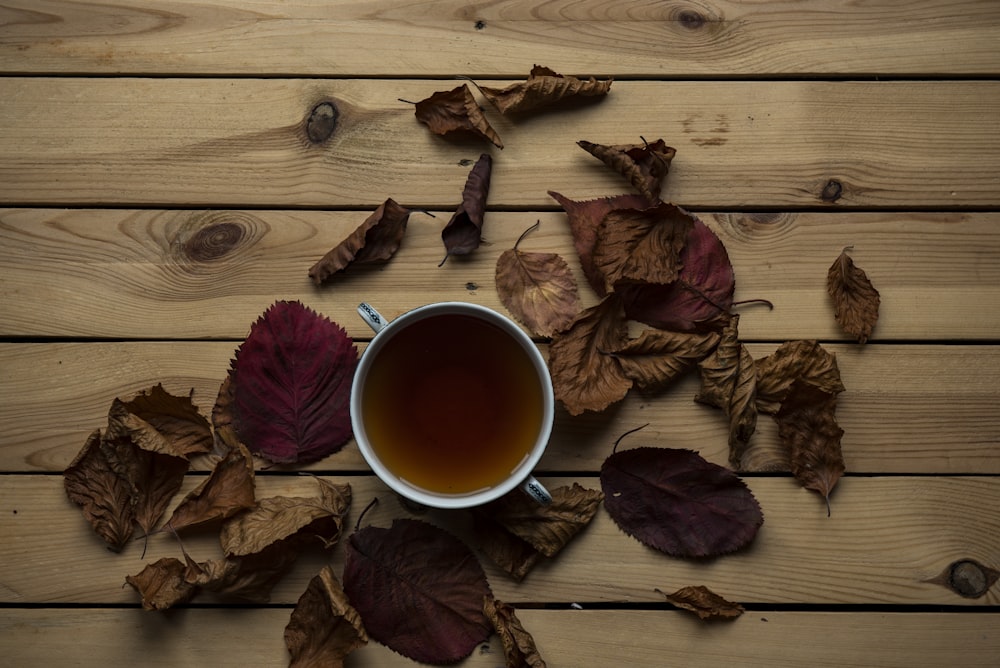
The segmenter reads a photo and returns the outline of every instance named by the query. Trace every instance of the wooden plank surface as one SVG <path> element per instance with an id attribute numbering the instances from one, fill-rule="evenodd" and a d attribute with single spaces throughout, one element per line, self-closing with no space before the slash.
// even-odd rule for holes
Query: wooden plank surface
<path id="1" fill-rule="evenodd" d="M 943 613 L 877 613 L 863 615 L 852 612 L 749 612 L 732 624 L 705 624 L 686 613 L 669 610 L 615 612 L 600 610 L 559 611 L 527 609 L 518 611 L 518 617 L 534 637 L 543 659 L 553 666 L 622 665 L 660 665 L 666 655 L 673 664 L 699 668 L 728 665 L 768 668 L 797 668 L 803 666 L 883 666 L 887 668 L 935 668 L 959 661 L 964 668 L 993 668 L 1000 657 L 999 614 L 958 615 Z M 167 617 L 134 609 L 0 610 L 0 642 L 10 666 L 35 666 L 52 661 L 86 667 L 102 668 L 109 645 L 123 662 L 168 668 L 180 665 L 246 666 L 251 665 L 283 666 L 288 659 L 281 635 L 290 613 L 288 609 L 230 609 L 223 615 L 200 609 L 185 609 Z M 349 657 L 351 668 L 406 667 L 416 664 L 373 641 Z M 502 649 L 496 636 L 458 665 L 464 668 L 491 668 L 502 664 Z"/>
<path id="2" fill-rule="evenodd" d="M 479 143 L 441 141 L 415 120 L 412 106 L 398 99 L 416 101 L 457 85 L 455 80 L 154 79 L 25 77 L 0 79 L 0 201 L 21 204 L 247 207 L 375 207 L 389 196 L 406 205 L 452 209 L 471 164 L 487 147 Z M 605 101 L 570 111 L 533 116 L 521 123 L 499 118 L 494 125 L 506 144 L 494 166 L 490 206 L 553 207 L 548 189 L 579 200 L 626 191 L 623 181 L 574 145 L 582 139 L 611 145 L 663 138 L 678 150 L 663 197 L 698 208 L 873 207 L 983 207 L 1000 205 L 1000 188 L 994 175 L 1000 171 L 1000 81 L 792 82 L 620 81 Z M 331 138 L 312 145 L 302 127 L 313 108 L 331 101 L 341 114 Z"/>
<path id="3" fill-rule="evenodd" d="M 184 0 L 121 3 L 60 0 L 12 0 L 0 12 L 0 71 L 23 73 L 242 74 L 246 75 L 393 76 L 403 71 L 419 75 L 521 75 L 534 61 L 565 70 L 636 76 L 710 76 L 888 74 L 996 74 L 1000 69 L 1000 55 L 988 29 L 1000 24 L 1000 11 L 992 0 L 922 0 L 918 2 L 834 2 L 818 0 L 748 3 L 724 0 L 666 3 L 508 0 L 476 4 L 447 0 L 413 2 L 300 0 L 296 1 Z"/>

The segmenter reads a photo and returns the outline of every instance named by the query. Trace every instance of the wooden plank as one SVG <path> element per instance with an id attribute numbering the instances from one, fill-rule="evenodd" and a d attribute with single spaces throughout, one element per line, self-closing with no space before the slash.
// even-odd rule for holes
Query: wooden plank
<path id="1" fill-rule="evenodd" d="M 418 100 L 455 85 L 456 81 L 235 79 L 37 78 L 0 79 L 0 202 L 29 204 L 308 207 L 376 206 L 389 195 L 406 205 L 453 209 L 470 165 L 486 147 L 479 142 L 451 142 L 431 134 L 414 119 L 413 108 L 398 99 Z M 1000 105 L 1000 81 L 794 82 L 658 82 L 620 81 L 605 101 L 569 112 L 537 116 L 516 124 L 509 119 L 495 119 L 507 148 L 497 156 L 490 199 L 491 206 L 551 207 L 548 189 L 579 199 L 623 192 L 624 182 L 574 145 L 580 139 L 613 144 L 661 137 L 678 149 L 664 197 L 698 208 L 873 207 L 984 207 L 1000 205 L 1000 138 L 995 111 Z M 332 101 L 341 115 L 330 139 L 312 145 L 302 128 L 315 106 Z"/>
<path id="2" fill-rule="evenodd" d="M 129 338 L 242 338 L 253 321 L 276 299 L 300 299 L 345 326 L 353 337 L 371 335 L 354 311 L 359 301 L 369 301 L 390 317 L 429 301 L 468 300 L 504 311 L 495 289 L 495 261 L 536 220 L 542 224 L 518 246 L 523 250 L 561 253 L 573 267 L 586 306 L 598 301 L 583 277 L 563 212 L 489 212 L 483 231 L 487 241 L 474 255 L 438 266 L 444 253 L 439 233 L 451 214 L 440 211 L 436 218 L 413 213 L 402 248 L 388 265 L 366 270 L 354 268 L 317 289 L 306 274 L 314 262 L 353 231 L 370 212 L 0 209 L 0 335 Z M 854 246 L 852 256 L 868 273 L 882 294 L 880 318 L 872 340 L 995 340 L 1000 327 L 1000 310 L 988 306 L 1000 303 L 1000 214 L 992 213 L 840 213 L 698 214 L 721 236 L 735 269 L 738 299 L 765 298 L 776 308 L 742 307 L 741 334 L 749 340 L 781 340 L 797 338 L 845 339 L 835 321 L 825 284 L 827 269 L 844 246 Z"/>
<path id="3" fill-rule="evenodd" d="M 488 562 L 483 564 L 496 597 L 515 603 L 662 603 L 658 588 L 668 592 L 689 584 L 703 584 L 735 601 L 758 604 L 803 604 L 998 605 L 1000 587 L 994 586 L 978 599 L 966 598 L 932 581 L 957 560 L 971 559 L 1000 570 L 1000 477 L 929 477 L 850 477 L 842 479 L 832 499 L 833 513 L 829 518 L 821 498 L 787 478 L 752 478 L 747 481 L 766 515 L 764 525 L 749 549 L 708 562 L 676 560 L 649 549 L 623 533 L 602 509 L 589 526 L 553 559 L 539 565 L 519 584 Z M 110 553 L 64 494 L 61 476 L 4 476 L 0 483 L 0 531 L 6 538 L 0 548 L 0 602 L 15 604 L 128 604 L 137 601 L 135 591 L 121 585 L 125 576 L 164 556 L 182 557 L 174 537 L 163 534 L 129 544 L 121 554 Z M 382 501 L 364 516 L 365 525 L 388 526 L 394 517 L 409 516 L 381 483 L 367 475 L 333 479 L 353 485 L 352 511 L 344 526 L 354 527 L 358 514 L 376 496 Z M 294 603 L 310 578 L 331 557 L 327 552 L 306 553 L 274 589 L 272 603 Z M 315 482 L 299 475 L 258 476 L 258 496 L 315 494 Z M 184 548 L 196 561 L 220 557 L 217 534 L 196 532 L 184 538 Z M 418 516 L 467 537 L 470 516 L 463 512 L 435 511 Z M 600 488 L 597 478 L 541 478 L 551 488 L 577 481 L 588 488 Z M 343 548 L 336 548 L 331 558 L 336 572 L 342 572 Z M 201 476 L 192 476 L 184 491 L 201 481 Z"/>
<path id="4" fill-rule="evenodd" d="M 695 668 L 725 665 L 756 666 L 763 668 L 835 665 L 898 668 L 938 667 L 959 660 L 962 666 L 992 668 L 1000 661 L 999 614 L 961 615 L 938 613 L 749 612 L 733 623 L 705 624 L 687 613 L 669 610 L 521 610 L 516 613 L 535 641 L 548 666 L 624 665 L 635 666 L 662 666 L 665 655 L 675 664 Z M 132 609 L 5 609 L 0 612 L 0 647 L 9 666 L 67 665 L 99 668 L 113 663 L 150 666 L 205 665 L 221 666 L 282 665 L 289 659 L 281 635 L 290 615 L 289 609 L 179 610 L 167 615 Z M 349 663 L 353 668 L 411 666 L 415 664 L 374 641 L 350 655 Z M 502 646 L 495 635 L 457 666 L 486 668 L 502 664 Z"/>
<path id="5" fill-rule="evenodd" d="M 991 0 L 927 0 L 908 4 L 903 12 L 896 3 L 833 3 L 823 0 L 747 3 L 725 0 L 684 4 L 664 3 L 536 2 L 513 0 L 477 5 L 451 0 L 412 2 L 305 1 L 286 3 L 273 0 L 248 4 L 235 0 L 174 0 L 168 4 L 19 0 L 5 3 L 0 19 L 0 71 L 21 73 L 260 74 L 339 76 L 418 74 L 519 75 L 534 61 L 575 72 L 613 72 L 635 76 L 703 76 L 927 74 L 997 74 L 1000 60 L 987 26 L 997 26 L 1000 13 Z M 371 45 L 378 44 L 379 58 L 371 57 Z"/>
<path id="6" fill-rule="evenodd" d="M 840 396 L 836 415 L 846 434 L 842 442 L 848 471 L 859 473 L 1000 473 L 1000 413 L 1000 349 L 996 346 L 876 345 L 864 350 L 844 345 L 827 345 L 836 356 L 847 391 Z M 235 349 L 236 343 L 124 343 L 90 344 L 0 344 L 0 366 L 4 376 L 0 396 L 0 471 L 62 471 L 79 451 L 90 432 L 105 425 L 110 404 L 116 396 L 126 400 L 158 383 L 179 396 L 194 390 L 194 402 L 208 416 Z M 700 384 L 693 374 L 659 395 L 645 396 L 635 393 L 605 412 L 574 417 L 559 409 L 551 444 L 541 464 L 542 470 L 596 472 L 623 431 L 648 423 L 648 428 L 628 441 L 694 449 L 721 465 L 728 461 L 728 424 L 720 411 L 693 402 Z M 770 418 L 761 415 L 753 440 L 754 460 L 760 467 L 781 460 L 776 426 Z M 352 443 L 335 455 L 309 467 L 319 471 L 364 471 L 368 469 Z M 752 344 L 749 351 L 758 358 L 771 353 L 776 344 Z"/>

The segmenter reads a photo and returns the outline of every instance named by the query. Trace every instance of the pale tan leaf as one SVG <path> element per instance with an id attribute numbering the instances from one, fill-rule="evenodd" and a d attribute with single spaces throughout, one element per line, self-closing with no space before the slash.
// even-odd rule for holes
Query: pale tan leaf
<path id="1" fill-rule="evenodd" d="M 679 608 L 693 612 L 702 620 L 717 619 L 735 619 L 743 614 L 744 609 L 741 605 L 729 601 L 702 585 L 684 587 L 671 594 L 663 594 L 668 601 Z"/>

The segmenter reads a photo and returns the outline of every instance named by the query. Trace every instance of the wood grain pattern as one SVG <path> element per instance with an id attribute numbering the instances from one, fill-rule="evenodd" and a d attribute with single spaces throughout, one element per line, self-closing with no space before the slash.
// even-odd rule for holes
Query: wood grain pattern
<path id="1" fill-rule="evenodd" d="M 619 664 L 626 655 L 631 665 L 660 665 L 665 655 L 678 665 L 700 668 L 734 664 L 756 668 L 794 668 L 816 664 L 817 657 L 827 657 L 839 666 L 883 666 L 887 668 L 936 668 L 959 659 L 965 668 L 993 668 L 1000 657 L 1000 643 L 996 630 L 1000 620 L 998 613 L 959 615 L 944 613 L 894 613 L 862 615 L 852 612 L 749 612 L 732 624 L 704 624 L 687 613 L 670 610 L 630 611 L 518 609 L 517 615 L 537 643 L 541 656 L 552 668 Z M 241 668 L 248 665 L 284 666 L 288 657 L 281 635 L 290 613 L 288 609 L 234 609 L 222 614 L 210 610 L 188 609 L 169 615 L 151 614 L 137 609 L 0 610 L 0 646 L 11 666 L 41 665 L 51 661 L 70 662 L 81 668 L 104 668 L 109 647 L 122 663 L 168 668 L 186 664 Z M 350 655 L 351 668 L 412 667 L 413 662 L 374 642 Z M 502 646 L 495 635 L 459 665 L 463 668 L 493 668 L 502 662 Z"/>
<path id="2" fill-rule="evenodd" d="M 455 85 L 456 81 L 239 79 L 0 78 L 0 203 L 24 204 L 310 207 L 378 206 L 389 195 L 404 205 L 453 209 L 472 161 L 487 148 L 478 143 L 450 142 L 428 132 L 399 98 L 415 101 Z M 605 101 L 571 111 L 536 116 L 519 123 L 499 118 L 495 125 L 507 147 L 495 160 L 490 206 L 553 207 L 548 189 L 578 200 L 626 191 L 622 181 L 574 145 L 581 139 L 617 145 L 661 137 L 678 150 L 663 197 L 698 208 L 870 207 L 984 207 L 1000 205 L 1000 135 L 995 131 L 1000 85 L 997 81 L 796 82 L 674 82 L 620 81 Z M 341 113 L 333 136 L 316 146 L 302 129 L 313 108 L 331 101 Z"/>
<path id="3" fill-rule="evenodd" d="M 746 603 L 998 605 L 1000 594 L 995 587 L 978 599 L 964 598 L 932 580 L 956 560 L 971 559 L 1000 570 L 1000 480 L 994 477 L 845 477 L 832 496 L 833 514 L 828 518 L 823 501 L 788 478 L 752 478 L 747 481 L 764 511 L 765 525 L 748 549 L 706 563 L 668 558 L 625 535 L 602 509 L 590 525 L 553 559 L 539 565 L 519 584 L 488 562 L 483 564 L 495 596 L 510 603 L 610 603 L 663 602 L 656 589 L 671 591 L 691 583 L 703 584 L 733 600 Z M 110 553 L 64 494 L 61 476 L 15 476 L 0 488 L 0 532 L 7 538 L 0 547 L 0 600 L 7 603 L 135 603 L 135 591 L 122 587 L 123 577 L 162 557 L 182 555 L 174 538 L 166 534 L 132 542 L 121 554 Z M 381 502 L 364 516 L 365 525 L 388 526 L 394 517 L 409 516 L 381 483 L 369 476 L 336 479 L 351 482 L 354 499 L 345 527 L 354 527 L 358 513 L 376 496 Z M 273 592 L 272 603 L 294 603 L 312 575 L 332 557 L 323 552 L 306 553 Z M 302 476 L 258 476 L 258 496 L 315 494 L 315 482 Z M 220 557 L 217 533 L 196 532 L 184 537 L 184 548 L 196 561 Z M 431 512 L 420 517 L 468 538 L 468 514 Z M 588 488 L 600 488 L 597 478 L 541 478 L 553 488 L 576 481 Z M 334 571 L 342 573 L 343 547 L 337 547 L 332 556 Z M 182 494 L 202 479 L 191 475 Z"/>
<path id="4" fill-rule="evenodd" d="M 907 3 L 904 11 L 894 2 L 832 2 L 820 0 L 744 3 L 731 0 L 693 0 L 682 2 L 594 2 L 510 0 L 473 4 L 452 0 L 359 2 L 355 0 L 281 2 L 273 0 L 248 3 L 237 0 L 181 0 L 119 3 L 60 0 L 12 0 L 0 12 L 0 71 L 21 73 L 242 74 L 392 76 L 402 71 L 426 76 L 465 75 L 520 76 L 535 62 L 577 73 L 612 73 L 635 76 L 702 76 L 932 74 L 996 74 L 1000 69 L 1000 55 L 983 25 L 997 25 L 1000 12 L 991 0 L 925 0 Z M 378 57 L 371 57 L 372 44 L 378 44 Z"/>
<path id="5" fill-rule="evenodd" d="M 129 338 L 242 338 L 258 315 L 277 299 L 299 299 L 346 327 L 353 337 L 368 337 L 371 333 L 354 312 L 359 301 L 370 301 L 389 318 L 428 301 L 470 300 L 504 312 L 495 288 L 496 259 L 536 220 L 542 225 L 521 244 L 520 249 L 560 253 L 573 268 L 586 306 L 597 301 L 584 279 L 563 212 L 489 212 L 484 229 L 487 242 L 474 255 L 439 265 L 444 252 L 439 233 L 451 212 L 439 212 L 436 218 L 414 212 L 400 252 L 385 266 L 348 271 L 317 289 L 306 274 L 310 266 L 365 219 L 367 212 L 204 210 L 191 211 L 0 209 L 0 310 L 0 335 Z M 758 306 L 742 307 L 741 335 L 748 340 L 783 340 L 796 338 L 845 339 L 834 320 L 825 285 L 827 268 L 846 245 L 882 294 L 882 308 L 872 340 L 991 340 L 1000 329 L 1000 311 L 987 305 L 1000 303 L 1000 214 L 835 213 L 711 214 L 699 214 L 724 240 L 737 276 L 737 299 L 763 298 L 774 302 L 774 311 Z"/>

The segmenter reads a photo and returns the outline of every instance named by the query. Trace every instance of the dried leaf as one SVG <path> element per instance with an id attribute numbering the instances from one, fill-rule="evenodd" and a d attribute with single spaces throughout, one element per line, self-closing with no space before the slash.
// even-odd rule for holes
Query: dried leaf
<path id="1" fill-rule="evenodd" d="M 119 552 L 132 536 L 134 529 L 134 515 L 131 485 L 113 470 L 101 445 L 102 437 L 99 429 L 91 433 L 80 452 L 64 472 L 64 487 L 70 501 L 81 507 L 84 515 L 95 531 L 107 544 L 109 549 Z"/>
<path id="2" fill-rule="evenodd" d="M 760 506 L 744 482 L 731 471 L 707 461 L 693 451 L 650 447 L 641 447 L 611 454 L 603 464 L 600 475 L 607 511 L 622 530 L 647 545 L 672 556 L 687 557 L 709 557 L 727 554 L 743 547 L 752 541 L 764 520 Z"/>
<path id="3" fill-rule="evenodd" d="M 482 610 L 483 599 L 492 595 L 485 575 L 475 556 L 463 542 L 441 529 L 420 520 L 396 519 L 389 529 L 369 526 L 351 535 L 345 545 L 344 589 L 360 614 L 371 637 L 414 661 L 435 664 L 454 663 L 467 656 L 491 634 L 492 629 Z"/>
<path id="4" fill-rule="evenodd" d="M 349 407 L 351 385 L 358 358 L 357 350 L 343 328 L 298 302 L 277 301 L 255 322 L 231 364 L 233 401 L 232 408 L 237 434 L 251 452 L 276 463 L 304 463 L 316 461 L 339 450 L 352 436 Z"/>
<path id="5" fill-rule="evenodd" d="M 670 164 L 676 153 L 675 149 L 666 145 L 663 139 L 659 139 L 651 144 L 617 145 L 606 146 L 582 140 L 577 142 L 579 146 L 609 167 L 624 176 L 640 194 L 651 201 L 659 200 L 663 180 L 667 176 Z"/>
<path id="6" fill-rule="evenodd" d="M 720 338 L 718 334 L 711 332 L 702 334 L 694 333 L 673 332 L 662 330 L 644 330 L 638 338 L 628 340 L 616 349 L 608 351 L 618 360 L 625 375 L 633 381 L 635 387 L 644 391 L 656 390 L 667 386 L 711 353 L 718 344 Z"/>
<path id="7" fill-rule="evenodd" d="M 259 553 L 272 544 L 293 538 L 306 539 L 317 539 L 328 548 L 340 539 L 344 518 L 350 506 L 352 494 L 350 485 L 330 483 L 320 478 L 315 478 L 319 487 L 319 495 L 314 497 L 290 497 L 278 496 L 259 499 L 254 508 L 227 520 L 223 525 L 220 535 L 221 545 L 227 556 L 241 556 Z"/>
<path id="8" fill-rule="evenodd" d="M 545 668 L 546 664 L 539 654 L 533 637 L 524 628 L 512 606 L 491 597 L 485 597 L 483 604 L 484 612 L 500 639 L 504 650 L 506 668 Z"/>
<path id="9" fill-rule="evenodd" d="M 290 668 L 301 668 L 322 667 L 333 668 L 342 667 L 345 657 L 356 649 L 367 644 L 368 637 L 359 614 L 351 605 L 332 569 L 325 565 L 319 573 L 313 577 L 293 610 L 284 631 L 284 640 L 291 657 Z"/>
<path id="10" fill-rule="evenodd" d="M 601 411 L 625 397 L 632 383 L 625 375 L 618 360 L 604 352 L 620 347 L 627 338 L 627 326 L 621 301 L 613 294 L 605 298 L 601 303 L 582 312 L 568 329 L 553 338 L 549 351 L 549 366 L 555 397 L 564 404 L 570 415 L 578 415 L 588 410 Z"/>
<path id="11" fill-rule="evenodd" d="M 502 150 L 503 144 L 499 136 L 489 123 L 467 84 L 464 84 L 452 90 L 436 92 L 429 97 L 416 103 L 415 114 L 417 119 L 428 126 L 431 131 L 439 135 L 454 133 L 471 135 L 487 140 Z"/>
<path id="12" fill-rule="evenodd" d="M 118 420 L 121 427 L 129 432 L 134 440 L 145 449 L 181 457 L 210 452 L 214 443 L 208 419 L 202 416 L 192 401 L 193 392 L 186 397 L 176 396 L 164 390 L 161 384 L 156 384 L 148 393 L 143 392 L 127 403 L 116 400 L 108 420 Z M 151 429 L 166 442 L 163 446 L 145 441 L 143 434 Z"/>
<path id="13" fill-rule="evenodd" d="M 835 308 L 835 318 L 844 332 L 856 338 L 859 343 L 864 344 L 869 338 L 878 319 L 880 296 L 864 271 L 855 265 L 853 261 L 847 254 L 848 249 L 844 249 L 829 269 L 827 279 L 827 290 L 833 300 Z"/>
<path id="14" fill-rule="evenodd" d="M 653 203 L 639 195 L 623 195 L 586 201 L 577 201 L 571 200 L 556 192 L 549 191 L 549 195 L 555 199 L 563 208 L 567 215 L 575 247 L 580 260 L 582 270 L 592 288 L 602 297 L 607 293 L 604 276 L 595 265 L 593 256 L 599 229 L 604 219 L 611 211 L 621 209 L 646 209 Z"/>
<path id="15" fill-rule="evenodd" d="M 824 391 L 803 380 L 796 380 L 789 389 L 779 411 L 774 416 L 778 424 L 779 437 L 788 454 L 792 473 L 802 486 L 815 491 L 824 497 L 829 515 L 830 509 L 829 496 L 845 470 L 841 446 L 841 438 L 844 433 L 835 419 L 836 395 Z"/>
<path id="16" fill-rule="evenodd" d="M 500 300 L 511 314 L 535 335 L 550 337 L 568 327 L 580 310 L 580 300 L 576 281 L 569 266 L 563 258 L 556 253 L 526 252 L 517 249 L 523 235 L 513 248 L 502 253 L 497 260 L 495 281 Z"/>
<path id="17" fill-rule="evenodd" d="M 654 327 L 676 331 L 720 330 L 727 323 L 729 310 L 732 305 L 735 286 L 735 273 L 724 245 L 711 229 L 693 215 L 693 225 L 679 256 L 680 270 L 676 281 L 666 285 L 624 285 L 617 288 L 625 304 L 627 317 Z"/>
<path id="18" fill-rule="evenodd" d="M 399 248 L 407 227 L 410 210 L 397 204 L 393 199 L 388 198 L 349 236 L 328 252 L 309 270 L 309 275 L 318 286 L 335 273 L 345 270 L 350 264 L 378 264 L 387 262 Z"/>
<path id="19" fill-rule="evenodd" d="M 756 398 L 756 372 L 753 358 L 738 337 L 738 315 L 733 315 L 725 329 L 715 350 L 699 364 L 702 384 L 701 390 L 694 400 L 699 402 L 722 408 L 730 422 L 729 439 L 730 463 L 737 468 L 750 439 L 756 428 L 757 417 Z"/>
<path id="20" fill-rule="evenodd" d="M 703 585 L 683 587 L 672 594 L 664 594 L 665 598 L 672 604 L 680 608 L 693 612 L 702 620 L 715 619 L 735 619 L 743 614 L 744 608 L 737 603 L 730 602 Z"/>
<path id="21" fill-rule="evenodd" d="M 144 567 L 144 569 L 135 575 L 126 576 L 126 582 L 140 594 L 143 608 L 147 610 L 165 610 L 177 605 L 189 602 L 197 595 L 200 587 L 185 580 L 187 565 L 176 558 L 166 557 Z"/>
<path id="22" fill-rule="evenodd" d="M 212 592 L 222 599 L 248 603 L 264 604 L 269 602 L 271 593 L 274 587 L 289 571 L 298 557 L 298 546 L 285 542 L 280 542 L 269 546 L 259 553 L 242 556 L 198 562 L 188 559 L 185 581 L 203 590 Z"/>
<path id="23" fill-rule="evenodd" d="M 660 203 L 655 206 L 643 209 L 616 209 L 607 213 L 598 231 L 593 257 L 595 268 L 603 275 L 606 290 L 611 291 L 621 284 L 643 283 L 667 284 L 677 280 L 681 265 L 680 253 L 693 226 L 693 217 L 682 209 L 670 203 Z"/>
<path id="24" fill-rule="evenodd" d="M 196 489 L 192 490 L 176 508 L 167 523 L 168 528 L 177 531 L 192 526 L 230 517 L 243 510 L 251 508 L 255 505 L 255 481 L 252 457 L 242 444 L 237 443 L 237 447 L 217 462 L 209 476 Z"/>
<path id="25" fill-rule="evenodd" d="M 506 115 L 535 110 L 567 98 L 576 97 L 601 97 L 606 95 L 611 87 L 612 79 L 599 81 L 592 77 L 585 80 L 570 76 L 564 76 L 542 66 L 535 65 L 526 81 L 513 84 L 503 89 L 480 87 L 481 92 L 502 114 Z"/>
<path id="26" fill-rule="evenodd" d="M 476 512 L 474 516 L 474 534 L 478 549 L 498 566 L 516 580 L 521 581 L 544 556 L 526 541 L 509 532 L 489 515 Z"/>
<path id="27" fill-rule="evenodd" d="M 832 394 L 844 391 L 835 355 L 827 351 L 815 340 L 797 340 L 784 343 L 773 353 L 755 362 L 757 377 L 756 397 L 757 407 L 760 412 L 773 414 L 777 412 L 794 380 L 802 380 Z"/>
<path id="28" fill-rule="evenodd" d="M 480 244 L 486 204 L 490 186 L 492 163 L 490 154 L 482 154 L 469 173 L 462 195 L 462 202 L 442 232 L 442 238 L 446 251 L 446 258 L 452 255 L 466 255 L 478 248 Z"/>

